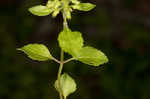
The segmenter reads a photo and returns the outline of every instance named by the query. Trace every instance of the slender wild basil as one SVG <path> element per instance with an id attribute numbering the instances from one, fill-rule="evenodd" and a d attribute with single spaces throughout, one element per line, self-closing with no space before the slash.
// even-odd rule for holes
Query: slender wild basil
<path id="1" fill-rule="evenodd" d="M 89 3 L 81 3 L 80 1 L 76 0 L 47 0 L 49 1 L 45 4 L 47 5 L 37 5 L 30 8 L 29 9 L 29 10 L 33 15 L 42 16 L 52 15 L 52 17 L 56 17 L 60 12 L 62 14 L 64 22 L 63 23 L 63 29 L 59 34 L 58 39 L 59 45 L 61 49 L 60 56 L 60 60 L 57 59 L 53 56 L 52 56 L 50 52 L 46 46 L 42 44 L 29 44 L 24 46 L 20 48 L 17 49 L 21 51 L 22 51 L 28 55 L 28 57 L 32 59 L 32 60 L 41 61 L 47 61 L 52 60 L 60 64 L 57 76 L 57 80 L 56 80 L 54 85 L 59 94 L 60 98 L 61 99 L 65 99 L 72 93 L 76 91 L 76 86 L 77 86 L 74 79 L 66 73 L 62 74 L 62 71 L 64 64 L 73 60 L 79 61 L 86 64 L 93 66 L 98 66 L 108 62 L 108 59 L 106 55 L 105 57 L 105 54 L 99 50 L 90 46 L 85 46 L 84 44 L 84 40 L 81 33 L 78 31 L 72 31 L 69 27 L 67 21 L 71 19 L 71 12 L 75 10 L 84 11 L 89 11 L 96 7 L 94 6 L 96 5 Z M 67 60 L 64 60 L 64 53 L 67 53 L 71 55 L 73 57 Z"/>

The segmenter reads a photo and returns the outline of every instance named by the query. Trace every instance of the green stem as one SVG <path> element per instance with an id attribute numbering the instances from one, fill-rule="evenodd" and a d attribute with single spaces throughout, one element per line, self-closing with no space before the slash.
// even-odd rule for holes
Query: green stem
<path id="1" fill-rule="evenodd" d="M 57 77 L 58 81 L 59 93 L 60 99 L 63 99 L 63 95 L 61 87 L 61 75 L 64 63 L 64 52 L 61 48 L 60 64 Z M 61 13 L 63 14 L 64 23 L 63 24 L 64 28 L 68 28 L 67 20 L 65 14 L 65 12 Z"/>
<path id="2" fill-rule="evenodd" d="M 64 64 L 69 62 L 73 60 L 75 60 L 75 58 L 71 58 L 67 60 L 66 60 L 63 62 Z"/>
<path id="3" fill-rule="evenodd" d="M 63 24 L 64 28 L 68 28 L 68 25 L 66 16 L 66 12 L 64 10 L 62 13 L 64 21 Z"/>
<path id="4" fill-rule="evenodd" d="M 52 60 L 60 64 L 61 62 L 54 57 L 52 57 Z"/>
<path id="5" fill-rule="evenodd" d="M 60 64 L 57 77 L 58 81 L 59 93 L 60 99 L 63 99 L 63 95 L 61 87 L 61 75 L 63 67 L 64 62 L 63 64 L 64 57 L 64 53 L 62 49 L 61 52 Z"/>
<path id="6" fill-rule="evenodd" d="M 63 99 L 63 93 L 61 87 L 61 74 L 63 69 L 64 61 L 64 52 L 61 48 L 60 64 L 57 77 L 58 81 L 58 87 L 60 99 Z M 63 20 L 64 20 L 63 25 L 64 28 L 68 28 L 67 20 L 66 16 L 65 12 L 66 14 L 65 9 L 63 12 L 62 10 Z M 65 96 L 64 98 L 66 99 Z"/>

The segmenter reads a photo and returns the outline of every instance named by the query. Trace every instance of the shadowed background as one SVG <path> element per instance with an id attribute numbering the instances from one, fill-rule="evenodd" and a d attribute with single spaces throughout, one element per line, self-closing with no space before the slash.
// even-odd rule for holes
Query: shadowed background
<path id="1" fill-rule="evenodd" d="M 103 65 L 99 67 L 94 67 L 83 64 L 79 62 L 71 62 L 66 64 L 63 71 L 69 73 L 76 81 L 78 85 L 78 88 L 76 92 L 68 97 L 68 99 L 150 99 L 150 65 L 150 0 L 81 0 L 84 2 L 90 2 L 95 4 L 98 6 L 95 9 L 89 12 L 83 12 L 75 11 L 72 15 L 72 19 L 69 23 L 71 29 L 81 31 L 85 40 L 85 44 L 90 45 L 102 50 L 109 58 L 109 63 Z M 0 0 L 0 99 L 59 99 L 56 90 L 54 89 L 53 84 L 56 79 L 57 75 L 58 65 L 52 61 L 46 62 L 41 62 L 33 61 L 24 54 L 20 52 L 16 51 L 16 48 L 21 47 L 26 44 L 33 43 L 41 43 L 46 45 L 55 57 L 59 58 L 59 53 L 60 51 L 57 40 L 58 33 L 62 30 L 62 16 L 60 15 L 54 19 L 50 16 L 43 17 L 39 17 L 32 15 L 28 12 L 28 8 L 38 4 L 45 4 L 46 0 Z"/>

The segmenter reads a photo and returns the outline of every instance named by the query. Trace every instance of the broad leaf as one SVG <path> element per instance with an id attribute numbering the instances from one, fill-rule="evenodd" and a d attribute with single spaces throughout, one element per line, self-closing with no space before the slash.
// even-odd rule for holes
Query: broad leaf
<path id="1" fill-rule="evenodd" d="M 60 83 L 61 81 L 60 85 L 61 83 L 61 89 L 63 93 L 63 95 L 65 98 L 66 99 L 66 97 L 70 95 L 72 93 L 76 91 L 76 84 L 73 78 L 71 78 L 68 74 L 64 73 L 65 74 L 61 75 Z M 58 91 L 59 87 L 58 86 L 58 81 L 57 79 L 54 85 L 57 91 Z"/>
<path id="2" fill-rule="evenodd" d="M 52 58 L 52 57 L 47 47 L 41 44 L 29 44 L 23 47 L 18 49 L 19 50 L 20 50 L 27 54 L 29 58 L 30 58 L 34 60 L 42 61 L 46 61 Z"/>
<path id="3" fill-rule="evenodd" d="M 31 8 L 29 8 L 29 11 L 34 15 L 40 16 L 44 16 L 48 15 L 53 11 L 46 6 L 40 5 L 36 5 L 38 6 L 35 6 Z"/>
<path id="4" fill-rule="evenodd" d="M 96 7 L 96 5 L 89 3 L 78 3 L 80 4 L 73 5 L 72 8 L 75 9 L 82 11 L 89 11 Z"/>
<path id="5" fill-rule="evenodd" d="M 72 32 L 70 29 L 66 28 L 59 34 L 58 38 L 59 44 L 59 45 L 64 51 L 74 56 L 79 52 L 83 45 L 83 39 L 81 33 L 77 31 Z"/>
<path id="6" fill-rule="evenodd" d="M 95 66 L 99 66 L 100 65 L 108 62 L 108 60 L 107 56 L 104 56 L 106 55 L 102 52 L 92 47 L 83 47 L 78 53 L 77 60 L 78 60 L 86 64 Z"/>

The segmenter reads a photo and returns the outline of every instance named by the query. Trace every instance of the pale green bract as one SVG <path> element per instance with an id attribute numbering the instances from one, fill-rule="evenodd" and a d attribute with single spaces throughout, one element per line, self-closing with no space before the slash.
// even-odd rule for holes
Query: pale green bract
<path id="1" fill-rule="evenodd" d="M 46 61 L 52 59 L 52 57 L 48 49 L 45 45 L 41 44 L 29 44 L 23 47 L 18 49 L 18 50 L 22 51 L 28 55 L 28 57 L 34 60 L 41 61 Z"/>
<path id="2" fill-rule="evenodd" d="M 55 10 L 52 14 L 53 17 L 55 17 L 59 14 L 60 10 Z"/>
<path id="3" fill-rule="evenodd" d="M 65 13 L 65 15 L 67 19 L 71 19 L 71 12 L 72 8 L 71 10 L 69 3 L 71 2 L 68 0 L 62 0 L 63 5 L 64 9 L 63 9 Z"/>
<path id="4" fill-rule="evenodd" d="M 63 76 L 62 74 L 60 80 L 61 88 L 63 95 L 65 98 L 66 99 L 66 97 L 70 95 L 71 93 L 75 92 L 77 88 L 76 89 L 76 84 L 73 78 L 71 78 L 68 74 L 64 73 Z M 54 85 L 57 91 L 59 91 L 58 88 L 59 90 L 58 84 L 58 80 L 56 80 Z"/>
<path id="5" fill-rule="evenodd" d="M 77 0 L 72 0 L 70 1 L 74 4 L 79 4 L 81 2 Z"/>
<path id="6" fill-rule="evenodd" d="M 76 31 L 71 31 L 70 29 L 66 28 L 59 34 L 58 39 L 59 45 L 62 49 L 63 50 L 68 53 L 74 56 L 76 56 L 79 51 L 80 51 L 83 46 L 83 41 L 84 43 L 82 36 L 80 32 Z"/>
<path id="7" fill-rule="evenodd" d="M 49 8 L 54 9 L 60 8 L 61 4 L 62 3 L 58 0 L 52 0 L 54 1 L 48 0 L 47 4 L 45 5 Z"/>
<path id="8" fill-rule="evenodd" d="M 96 5 L 89 3 L 78 3 L 80 4 L 73 5 L 72 8 L 75 9 L 82 11 L 89 11 L 96 7 Z"/>
<path id="9" fill-rule="evenodd" d="M 78 56 L 76 57 L 77 59 L 78 60 L 86 64 L 94 66 L 99 66 L 100 65 L 108 62 L 108 59 L 106 55 L 105 57 L 105 54 L 99 50 L 96 49 L 92 47 L 86 46 L 88 47 L 84 47 L 78 52 Z"/>
<path id="10" fill-rule="evenodd" d="M 62 8 L 61 6 L 61 2 L 59 0 L 55 0 L 53 1 L 49 0 L 46 5 L 47 7 L 53 11 L 52 16 L 55 17 L 58 15 Z"/>
<path id="11" fill-rule="evenodd" d="M 71 11 L 69 7 L 64 9 L 65 10 L 67 19 L 71 19 Z"/>
<path id="12" fill-rule="evenodd" d="M 29 11 L 34 15 L 41 16 L 45 16 L 50 14 L 51 12 L 52 14 L 52 10 L 50 9 L 46 6 L 40 5 L 39 5 L 29 8 Z"/>

